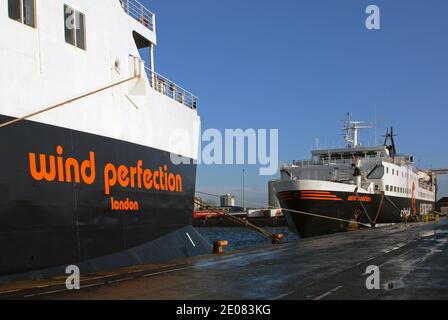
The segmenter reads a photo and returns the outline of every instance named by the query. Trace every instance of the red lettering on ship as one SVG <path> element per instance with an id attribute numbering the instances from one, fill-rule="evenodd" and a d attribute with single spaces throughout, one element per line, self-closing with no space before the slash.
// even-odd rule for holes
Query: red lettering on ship
<path id="1" fill-rule="evenodd" d="M 372 202 L 372 198 L 368 196 L 355 196 L 351 195 L 353 196 L 349 196 L 347 200 L 350 201 L 355 201 L 368 202 Z"/>

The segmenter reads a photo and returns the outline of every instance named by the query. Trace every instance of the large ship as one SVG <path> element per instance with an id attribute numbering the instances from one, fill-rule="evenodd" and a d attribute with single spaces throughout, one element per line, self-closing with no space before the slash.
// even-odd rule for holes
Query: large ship
<path id="1" fill-rule="evenodd" d="M 420 170 L 414 164 L 413 156 L 397 154 L 392 127 L 387 131 L 383 145 L 371 147 L 361 145 L 358 131 L 370 127 L 361 122 L 353 120 L 348 113 L 343 130 L 346 144 L 345 148 L 318 149 L 313 150 L 311 160 L 296 161 L 281 167 L 281 178 L 274 186 L 278 198 L 291 229 L 301 237 L 308 237 L 344 231 L 352 224 L 374 226 L 378 224 L 417 220 L 418 216 L 433 211 L 436 198 L 436 178 L 434 172 L 427 170 Z"/>
<path id="2" fill-rule="evenodd" d="M 0 275 L 4 278 L 46 276 L 64 269 L 66 265 L 76 264 L 85 272 L 191 256 L 209 252 L 209 246 L 191 226 L 196 175 L 196 165 L 200 120 L 196 96 L 154 71 L 154 49 L 156 42 L 155 15 L 136 0 L 66 0 L 62 1 L 9 0 L 0 2 L 0 129 Z"/>

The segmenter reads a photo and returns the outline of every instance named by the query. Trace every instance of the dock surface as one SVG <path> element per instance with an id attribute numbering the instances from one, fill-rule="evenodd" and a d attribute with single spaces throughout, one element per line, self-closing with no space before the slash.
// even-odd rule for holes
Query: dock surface
<path id="1" fill-rule="evenodd" d="M 403 224 L 330 235 L 316 238 L 304 239 L 279 245 L 265 246 L 225 254 L 192 258 L 161 265 L 148 265 L 122 269 L 112 272 L 82 276 L 81 289 L 73 291 L 66 290 L 64 278 L 4 285 L 0 287 L 0 299 L 168 299 L 193 300 L 264 299 L 268 300 L 287 299 L 310 299 L 314 300 L 335 299 L 448 299 L 448 221 L 445 217 L 438 222 Z M 365 285 L 367 277 L 366 268 L 371 265 L 379 266 L 381 289 L 377 290 L 368 290 Z"/>

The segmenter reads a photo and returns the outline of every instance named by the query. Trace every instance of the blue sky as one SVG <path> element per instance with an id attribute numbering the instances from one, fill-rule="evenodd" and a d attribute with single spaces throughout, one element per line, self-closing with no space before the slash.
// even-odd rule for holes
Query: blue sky
<path id="1" fill-rule="evenodd" d="M 448 150 L 445 146 L 448 134 L 447 122 L 448 108 L 448 24 L 446 20 L 448 2 L 444 0 L 396 0 L 392 1 L 330 0 L 189 0 L 153 0 L 144 2 L 157 16 L 158 44 L 155 54 L 157 71 L 198 95 L 200 99 L 199 109 L 204 128 L 279 128 L 279 160 L 285 162 L 309 157 L 310 148 L 318 137 L 321 146 L 339 145 L 342 141 L 340 121 L 346 112 L 352 112 L 355 119 L 373 121 L 376 109 L 379 136 L 389 126 L 393 126 L 399 135 L 396 142 L 400 153 L 412 153 L 423 167 L 448 167 Z M 242 187 L 242 166 L 198 166 L 198 190 L 219 194 L 229 192 L 240 198 Z M 275 177 L 259 177 L 257 165 L 246 168 L 246 200 L 263 204 L 267 202 L 267 181 Z M 365 27 L 365 9 L 371 3 L 381 8 L 381 30 L 368 31 Z M 362 133 L 364 144 L 374 142 L 374 130 Z M 448 194 L 448 179 L 440 178 L 440 195 Z"/>

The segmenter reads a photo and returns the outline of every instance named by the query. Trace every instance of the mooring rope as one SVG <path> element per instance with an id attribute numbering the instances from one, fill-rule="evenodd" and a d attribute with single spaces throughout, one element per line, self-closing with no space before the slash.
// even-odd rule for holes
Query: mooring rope
<path id="1" fill-rule="evenodd" d="M 18 118 L 8 121 L 4 123 L 0 124 L 0 128 L 2 128 L 16 123 L 25 120 L 29 118 L 49 111 L 58 108 L 76 101 L 90 96 L 109 89 L 118 86 L 122 84 L 133 80 L 140 77 L 140 75 L 136 75 L 129 78 L 107 86 L 101 88 L 87 93 L 65 101 L 61 103 L 56 104 L 34 112 Z"/>
<path id="2" fill-rule="evenodd" d="M 195 199 L 195 204 L 196 204 L 219 215 L 220 216 L 228 219 L 235 223 L 241 224 L 256 231 L 273 240 L 279 241 L 280 239 L 274 234 L 267 230 L 257 226 L 250 222 L 251 221 L 241 219 L 233 216 L 226 212 L 218 210 L 218 209 L 213 206 L 210 205 L 199 199 Z"/>
<path id="3" fill-rule="evenodd" d="M 376 224 L 376 222 L 380 214 L 384 200 L 385 196 L 385 194 L 383 190 L 382 195 L 379 207 L 378 208 L 377 213 L 373 221 L 373 224 Z"/>
<path id="4" fill-rule="evenodd" d="M 385 195 L 386 200 L 388 200 L 397 210 L 401 215 L 401 210 L 397 207 L 393 201 L 389 199 L 389 197 Z"/>
<path id="5" fill-rule="evenodd" d="M 272 206 L 267 206 L 268 208 L 273 209 L 281 209 L 282 211 L 286 211 L 299 214 L 311 216 L 326 219 L 333 220 L 343 222 L 352 223 L 360 225 L 371 228 L 372 226 L 369 224 L 367 224 L 353 220 L 349 220 L 340 218 L 332 217 L 327 216 L 318 214 L 295 210 L 283 208 L 280 208 Z M 206 195 L 217 197 L 219 198 L 221 196 L 217 195 L 199 191 L 196 191 L 196 193 Z M 267 207 L 259 203 L 248 201 L 247 200 L 245 201 L 259 206 Z"/>
<path id="6" fill-rule="evenodd" d="M 359 196 L 358 191 L 357 193 L 358 187 L 356 187 L 355 191 L 354 189 L 354 194 L 356 197 L 359 203 L 360 203 L 362 208 L 370 223 L 371 225 L 372 223 L 372 221 L 362 201 Z"/>

